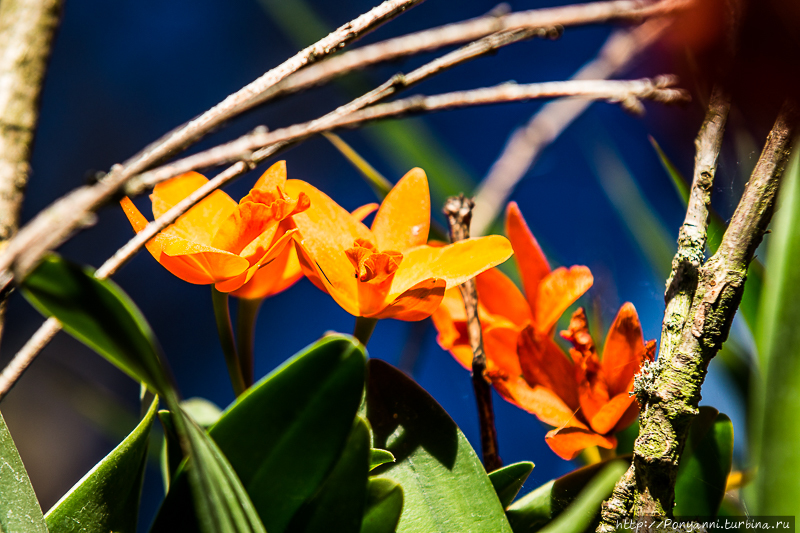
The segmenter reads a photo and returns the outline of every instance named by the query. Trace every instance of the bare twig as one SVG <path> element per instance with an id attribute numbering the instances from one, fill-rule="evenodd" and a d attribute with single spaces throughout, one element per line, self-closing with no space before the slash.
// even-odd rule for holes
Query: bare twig
<path id="1" fill-rule="evenodd" d="M 562 99 L 546 104 L 524 125 L 515 130 L 504 147 L 502 152 L 478 187 L 475 198 L 476 205 L 473 216 L 472 231 L 474 235 L 483 235 L 502 210 L 517 183 L 526 175 L 544 148 L 556 140 L 567 127 L 590 106 L 591 101 Z M 611 35 L 595 58 L 585 65 L 572 76 L 572 80 L 593 79 L 606 79 L 620 72 L 661 36 L 669 25 L 669 21 L 663 17 L 649 20 L 637 28 L 619 30 Z"/>
<path id="2" fill-rule="evenodd" d="M 485 471 L 490 472 L 503 466 L 500 458 L 492 404 L 491 387 L 484 377 L 486 366 L 486 358 L 483 344 L 482 331 L 478 311 L 478 297 L 474 279 L 470 279 L 459 286 L 466 310 L 468 333 L 473 354 L 472 367 L 472 381 L 477 403 L 481 435 L 481 442 Z M 443 211 L 448 222 L 452 243 L 469 238 L 471 214 L 474 202 L 462 196 L 447 198 Z"/>
<path id="3" fill-rule="evenodd" d="M 54 37 L 60 21 L 62 0 L 4 0 L 0 5 L 0 251 L 18 229 L 22 202 L 29 175 L 29 165 L 35 131 L 39 113 L 39 100 Z M 4 298 L 0 297 L 0 336 L 2 333 L 5 303 Z"/>
<path id="4" fill-rule="evenodd" d="M 27 225 L 0 255 L 0 290 L 6 287 L 15 274 L 24 275 L 45 252 L 59 245 L 88 220 L 87 215 L 112 199 L 121 187 L 136 174 L 203 135 L 219 124 L 252 106 L 291 88 L 288 82 L 279 89 L 273 89 L 278 81 L 288 76 L 290 68 L 278 67 L 258 80 L 145 150 L 124 165 L 115 166 L 107 176 L 94 186 L 78 189 L 54 203 Z M 550 9 L 486 17 L 414 34 L 413 39 L 398 38 L 386 42 L 394 42 L 395 48 L 361 48 L 362 60 L 352 60 L 347 68 L 359 68 L 375 62 L 470 40 L 500 31 L 596 23 L 614 20 L 640 20 L 646 17 L 666 14 L 688 5 L 690 0 L 663 0 L 655 4 L 625 0 L 616 0 Z M 298 60 L 287 62 L 299 68 L 319 56 L 332 52 L 331 40 L 342 44 L 413 4 L 415 0 L 388 0 L 384 4 L 334 33 L 344 33 L 339 40 L 325 38 L 326 46 L 315 46 L 303 52 Z M 309 86 L 340 72 L 329 64 L 312 78 L 300 78 L 291 84 L 299 88 Z M 377 58 L 370 56 L 377 52 L 387 55 Z M 241 158 L 245 153 L 238 153 L 234 158 Z"/>
<path id="5" fill-rule="evenodd" d="M 236 140 L 187 157 L 147 172 L 133 180 L 125 191 L 134 195 L 163 181 L 185 172 L 247 157 L 253 150 L 281 142 L 294 140 L 332 129 L 359 126 L 368 122 L 420 113 L 427 113 L 470 106 L 523 101 L 540 98 L 574 97 L 613 102 L 634 109 L 641 105 L 638 99 L 647 99 L 663 103 L 682 103 L 688 101 L 688 94 L 683 90 L 672 88 L 676 80 L 669 76 L 661 76 L 654 80 L 648 79 L 619 81 L 599 80 L 580 80 L 520 85 L 508 83 L 493 87 L 428 96 L 417 96 L 372 106 L 346 115 L 328 124 L 309 122 L 269 132 L 259 132 L 243 136 Z"/>
<path id="6" fill-rule="evenodd" d="M 120 188 L 127 180 L 194 142 L 221 124 L 257 104 L 259 96 L 280 81 L 304 67 L 327 56 L 423 0 L 385 0 L 382 4 L 339 28 L 321 40 L 305 49 L 191 121 L 181 126 L 150 145 L 121 165 L 115 165 L 105 177 L 93 186 L 76 189 L 40 213 L 17 234 L 0 256 L 0 288 L 4 289 L 13 276 L 10 271 L 13 264 L 18 263 L 16 269 L 23 273 L 31 268 L 30 259 L 39 260 L 32 255 L 26 255 L 25 250 L 32 246 L 44 251 L 52 249 L 62 243 L 79 228 L 87 224 L 87 216 L 112 199 Z"/>
<path id="7" fill-rule="evenodd" d="M 634 389 L 643 407 L 640 419 L 640 433 L 634 448 L 633 483 L 627 483 L 627 492 L 615 490 L 614 496 L 634 493 L 625 504 L 634 517 L 651 517 L 657 520 L 671 516 L 674 502 L 674 484 L 689 425 L 696 414 L 702 385 L 709 363 L 726 339 L 743 292 L 747 268 L 772 216 L 780 181 L 791 151 L 798 124 L 798 109 L 794 103 L 787 102 L 780 112 L 717 252 L 702 266 L 693 266 L 696 254 L 677 255 L 671 285 L 683 285 L 681 270 L 697 270 L 689 309 L 679 319 L 682 324 L 678 339 L 662 341 L 662 350 L 655 367 L 650 369 L 650 379 L 639 376 Z M 708 169 L 712 169 L 716 155 L 698 155 L 697 186 L 687 213 L 687 231 L 682 232 L 681 248 L 695 248 L 704 242 L 707 194 L 702 183 L 708 181 Z M 711 135 L 720 128 L 720 119 L 711 116 L 700 136 L 708 135 L 708 142 L 698 141 L 698 149 L 713 150 L 719 145 Z M 598 531 L 608 532 L 615 526 L 604 516 Z M 717 92 L 716 103 L 712 100 L 717 112 L 725 110 Z M 668 353 L 664 353 L 665 344 L 675 344 Z M 676 290 L 668 287 L 667 295 Z"/>

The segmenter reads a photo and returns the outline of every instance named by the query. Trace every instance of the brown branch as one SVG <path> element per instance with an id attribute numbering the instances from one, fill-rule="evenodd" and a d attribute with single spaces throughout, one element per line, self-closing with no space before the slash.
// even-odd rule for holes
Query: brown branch
<path id="1" fill-rule="evenodd" d="M 91 222 L 88 215 L 113 198 L 128 180 L 154 163 L 193 142 L 222 122 L 276 94 L 274 86 L 294 70 L 333 50 L 331 42 L 338 42 L 337 47 L 414 4 L 416 0 L 388 0 L 383 5 L 333 33 L 341 37 L 338 41 L 330 36 L 322 41 L 327 46 L 316 45 L 307 49 L 293 59 L 262 77 L 197 118 L 152 145 L 123 165 L 115 165 L 107 176 L 94 186 L 78 189 L 57 201 L 27 225 L 0 256 L 0 290 L 5 289 L 13 278 L 29 271 L 43 253 L 61 244 L 79 228 Z M 447 26 L 415 34 L 404 43 L 396 39 L 387 42 L 401 43 L 397 50 L 372 48 L 372 52 L 387 53 L 379 60 L 388 60 L 403 53 L 408 54 L 475 39 L 499 31 L 538 28 L 548 29 L 560 26 L 595 23 L 613 20 L 640 20 L 646 17 L 670 13 L 689 4 L 689 0 L 663 0 L 655 4 L 625 0 L 619 0 L 510 14 L 500 17 L 492 16 Z M 291 82 L 299 88 L 315 84 L 333 73 L 329 65 L 317 72 L 324 77 Z M 364 47 L 358 51 L 364 57 L 350 65 L 368 66 L 376 61 Z M 238 153 L 233 158 L 242 158 L 250 153 Z M 288 81 L 281 91 L 290 89 Z"/>
<path id="2" fill-rule="evenodd" d="M 40 96 L 53 41 L 62 11 L 62 0 L 3 0 L 0 4 L 0 251 L 18 230 L 23 197 L 28 180 L 33 142 L 39 113 Z M 5 305 L 5 298 L 0 297 L 0 337 L 3 329 Z"/>
<path id="3" fill-rule="evenodd" d="M 692 262 L 696 256 L 676 256 L 675 269 L 671 284 L 683 285 L 686 278 L 679 269 L 692 271 L 696 268 L 695 287 L 688 311 L 680 320 L 682 325 L 677 339 L 662 340 L 661 354 L 655 366 L 646 370 L 651 377 L 639 376 L 635 388 L 643 407 L 640 419 L 640 433 L 634 448 L 635 495 L 630 504 L 635 518 L 650 517 L 661 519 L 671 516 L 674 503 L 674 485 L 688 427 L 697 412 L 701 387 L 710 361 L 718 352 L 726 338 L 743 293 L 747 268 L 772 216 L 783 171 L 790 155 L 799 117 L 796 104 L 787 102 L 780 112 L 717 252 L 702 266 L 695 267 Z M 691 196 L 695 209 L 689 208 L 686 219 L 691 231 L 683 233 L 682 248 L 692 247 L 695 242 L 690 235 L 699 228 L 690 225 L 698 221 L 705 227 L 706 190 L 699 190 Z M 716 158 L 698 156 L 699 182 L 708 181 L 701 168 Z M 700 137 L 718 127 L 718 121 L 710 120 Z M 713 141 L 708 143 L 698 142 L 698 147 L 709 151 L 717 144 Z M 610 531 L 611 524 L 604 521 L 597 531 Z M 668 288 L 668 297 L 673 290 Z"/>
<path id="4" fill-rule="evenodd" d="M 442 71 L 495 50 L 501 47 L 540 34 L 532 30 L 508 32 L 492 35 L 458 49 L 432 61 L 405 75 L 399 74 L 377 88 L 312 122 L 317 125 L 331 124 L 338 118 L 375 103 Z M 94 275 L 101 279 L 111 276 L 150 240 L 207 195 L 250 170 L 253 165 L 240 161 L 231 166 L 185 198 L 134 236 L 98 269 Z M 0 401 L 5 396 L 38 354 L 61 328 L 59 322 L 52 318 L 47 320 L 15 356 L 0 376 Z M 252 163 L 260 163 L 292 143 L 286 140 L 254 152 Z"/>
<path id="5" fill-rule="evenodd" d="M 53 249 L 70 237 L 77 229 L 90 223 L 89 215 L 114 198 L 120 188 L 128 180 L 168 156 L 175 154 L 228 120 L 257 104 L 259 96 L 288 76 L 306 66 L 327 56 L 406 10 L 418 4 L 423 0 L 387 0 L 375 8 L 339 28 L 321 40 L 305 49 L 191 121 L 179 127 L 150 145 L 121 165 L 115 165 L 105 177 L 93 186 L 79 188 L 58 200 L 39 214 L 21 230 L 0 255 L 0 292 L 5 289 L 12 278 L 11 267 L 23 274 L 33 266 L 29 261 L 38 261 L 36 257 L 25 252 L 32 245 L 39 250 L 38 254 Z"/>
<path id="6" fill-rule="evenodd" d="M 473 235 L 483 235 L 502 210 L 513 190 L 533 165 L 544 148 L 554 142 L 569 125 L 587 109 L 592 101 L 563 99 L 546 104 L 523 126 L 514 131 L 504 147 L 502 152 L 478 187 L 475 198 L 476 207 L 473 214 L 472 231 Z M 663 35 L 670 22 L 665 18 L 650 19 L 637 28 L 620 30 L 611 35 L 595 58 L 585 65 L 572 76 L 572 80 L 606 79 L 622 71 L 645 50 Z"/>
<path id="7" fill-rule="evenodd" d="M 466 310 L 468 333 L 473 354 L 472 369 L 472 381 L 477 403 L 481 435 L 481 442 L 485 471 L 490 472 L 503 466 L 500 458 L 492 404 L 491 387 L 484 377 L 486 362 L 480 320 L 478 314 L 478 296 L 474 279 L 470 279 L 459 286 Z M 451 197 L 446 200 L 443 212 L 448 222 L 452 242 L 468 239 L 473 202 L 462 195 L 457 197 Z"/>

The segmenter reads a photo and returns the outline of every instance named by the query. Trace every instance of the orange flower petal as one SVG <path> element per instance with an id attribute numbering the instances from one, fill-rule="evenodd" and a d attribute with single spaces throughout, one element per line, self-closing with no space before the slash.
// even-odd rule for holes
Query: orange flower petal
<path id="1" fill-rule="evenodd" d="M 561 429 L 555 429 L 547 433 L 545 440 L 552 450 L 561 458 L 567 460 L 573 460 L 583 449 L 593 446 L 597 446 L 608 449 L 614 449 L 617 445 L 617 441 L 615 437 L 611 436 L 603 436 L 588 430 L 575 427 L 569 427 Z"/>
<path id="2" fill-rule="evenodd" d="M 239 289 L 231 293 L 234 296 L 247 299 L 262 299 L 279 293 L 291 286 L 303 277 L 296 249 L 294 244 L 289 244 L 275 260 L 259 268 L 248 282 Z"/>
<path id="3" fill-rule="evenodd" d="M 163 251 L 157 259 L 165 268 L 184 281 L 195 284 L 208 284 L 226 280 L 237 276 L 246 271 L 249 265 L 247 261 L 237 255 L 173 236 L 161 234 L 157 239 Z"/>
<path id="4" fill-rule="evenodd" d="M 565 310 L 586 292 L 593 285 L 593 277 L 589 269 L 584 266 L 573 266 L 569 269 L 560 267 L 545 277 L 538 286 L 534 315 L 536 330 L 541 333 L 549 333 Z M 532 296 L 528 295 L 529 301 Z"/>
<path id="5" fill-rule="evenodd" d="M 517 350 L 523 375 L 528 383 L 532 385 L 541 385 L 553 391 L 573 411 L 577 411 L 580 404 L 573 365 L 562 351 L 548 335 L 538 335 L 530 325 L 519 334 Z"/>
<path id="6" fill-rule="evenodd" d="M 222 223 L 236 208 L 237 204 L 224 191 L 216 190 L 199 202 L 178 219 L 168 230 L 175 235 L 200 244 L 210 245 L 214 235 Z M 204 176 L 195 172 L 189 172 L 156 185 L 151 196 L 153 214 L 155 218 L 159 217 L 208 181 Z"/>
<path id="7" fill-rule="evenodd" d="M 466 313 L 462 297 L 458 288 L 454 287 L 446 291 L 440 305 L 431 316 L 433 322 L 438 332 L 437 341 L 441 348 L 450 352 L 453 356 L 465 369 L 470 370 L 473 356 L 466 328 Z"/>
<path id="8" fill-rule="evenodd" d="M 521 376 L 522 372 L 517 354 L 517 345 L 519 334 L 519 330 L 514 328 L 500 327 L 489 327 L 484 329 L 483 334 L 484 348 L 486 355 L 487 370 L 501 372 L 510 376 Z M 472 356 L 470 348 L 470 367 Z"/>
<path id="9" fill-rule="evenodd" d="M 394 250 L 402 252 L 410 248 L 422 245 L 427 242 L 430 224 L 430 197 L 427 178 L 422 169 L 416 168 L 408 172 L 392 189 L 385 198 L 376 215 L 372 227 L 372 231 L 375 236 L 377 245 L 380 250 Z"/>
<path id="10" fill-rule="evenodd" d="M 480 273 L 505 261 L 513 253 L 509 241 L 501 236 L 493 235 L 485 237 L 470 239 L 441 247 L 422 246 L 403 252 L 404 258 L 396 273 L 389 298 L 392 300 L 405 291 L 427 278 L 437 278 L 445 280 L 448 288 L 456 286 Z"/>
<path id="11" fill-rule="evenodd" d="M 515 202 L 510 202 L 507 207 L 506 216 L 506 233 L 512 244 L 516 259 L 523 282 L 524 289 L 531 309 L 535 316 L 537 303 L 536 297 L 540 283 L 545 276 L 550 273 L 550 267 L 541 249 L 522 216 L 518 206 Z"/>
<path id="12" fill-rule="evenodd" d="M 293 242 L 294 236 L 297 231 L 295 228 L 285 233 L 272 244 L 264 255 L 253 264 L 243 273 L 235 278 L 216 283 L 215 288 L 221 292 L 230 292 L 238 289 L 251 280 L 261 267 L 270 263 L 276 259 L 286 248 L 289 243 Z"/>
<path id="13" fill-rule="evenodd" d="M 497 268 L 492 268 L 478 275 L 475 279 L 480 304 L 490 313 L 504 317 L 521 328 L 530 323 L 532 318 L 529 306 L 525 298 L 514 283 Z"/>
<path id="14" fill-rule="evenodd" d="M 372 203 L 359 207 L 352 211 L 351 215 L 360 221 L 362 221 L 368 216 L 379 208 L 379 204 L 375 203 Z"/>
<path id="15" fill-rule="evenodd" d="M 256 260 L 251 258 L 256 255 L 261 257 L 272 240 L 278 227 L 278 221 L 273 218 L 271 207 L 261 203 L 247 202 L 238 205 L 236 209 L 224 221 L 218 228 L 211 244 L 216 248 L 240 255 L 250 260 L 251 264 Z M 257 246 L 247 246 L 258 239 Z M 250 248 L 247 254 L 241 254 L 246 247 Z"/>
<path id="16" fill-rule="evenodd" d="M 392 304 L 371 317 L 380 319 L 391 318 L 408 321 L 416 321 L 429 317 L 439 306 L 445 293 L 445 281 L 438 279 L 430 279 L 422 282 L 401 294 Z"/>
<path id="17" fill-rule="evenodd" d="M 626 392 L 632 378 L 638 370 L 641 364 L 645 349 L 642 330 L 634 305 L 628 302 L 622 306 L 610 328 L 604 345 L 602 363 L 605 372 L 610 394 L 614 395 Z"/>
<path id="18" fill-rule="evenodd" d="M 287 175 L 286 168 L 286 162 L 283 160 L 275 163 L 268 168 L 259 178 L 253 188 L 254 189 L 266 189 L 272 191 L 278 188 L 283 188 L 285 184 Z"/>
<path id="19" fill-rule="evenodd" d="M 553 391 L 541 386 L 530 387 L 521 377 L 510 376 L 498 378 L 490 375 L 491 382 L 497 390 L 504 398 L 526 411 L 535 415 L 538 419 L 547 424 L 558 427 L 570 425 L 586 428 L 575 416 L 575 411 L 569 408 Z"/>
<path id="20" fill-rule="evenodd" d="M 326 195 L 308 183 L 297 180 L 286 180 L 286 192 L 293 197 L 298 197 L 301 192 L 308 195 L 311 205 L 308 210 L 294 215 L 293 219 L 301 235 L 299 243 L 304 252 L 301 264 L 306 263 L 306 273 L 317 286 L 323 288 L 346 310 L 356 316 L 360 316 L 358 301 L 359 288 L 354 269 L 346 255 L 346 250 L 352 248 L 356 239 L 374 241 L 370 230 Z M 427 276 L 416 281 L 421 281 L 433 276 Z"/>
<path id="21" fill-rule="evenodd" d="M 614 434 L 627 428 L 638 418 L 639 412 L 639 406 L 637 401 L 633 401 L 627 409 L 622 415 L 616 425 L 612 429 L 610 433 Z"/>
<path id="22" fill-rule="evenodd" d="M 627 412 L 631 405 L 635 403 L 635 399 L 626 392 L 615 396 L 605 403 L 595 415 L 589 419 L 590 425 L 593 430 L 600 434 L 608 434 L 617 426 L 621 419 Z"/>

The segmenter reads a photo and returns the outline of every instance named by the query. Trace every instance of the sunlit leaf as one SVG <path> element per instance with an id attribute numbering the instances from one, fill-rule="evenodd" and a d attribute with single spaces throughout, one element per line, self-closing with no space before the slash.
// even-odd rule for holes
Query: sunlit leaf
<path id="1" fill-rule="evenodd" d="M 729 418 L 712 407 L 702 406 L 690 427 L 688 437 L 681 457 L 675 491 L 675 502 L 674 515 L 679 516 L 715 516 L 724 496 L 727 479 L 731 468 L 733 449 L 733 427 Z"/>
<path id="2" fill-rule="evenodd" d="M 49 510 L 45 516 L 50 533 L 60 532 L 111 531 L 122 533 L 137 531 L 137 522 L 142 485 L 147 458 L 150 432 L 156 413 L 158 401 L 157 396 L 152 402 L 145 416 L 133 431 Z"/>
<path id="3" fill-rule="evenodd" d="M 394 457 L 389 451 L 380 449 L 370 449 L 370 470 L 371 470 L 383 464 L 388 463 L 396 461 Z"/>
<path id="4" fill-rule="evenodd" d="M 489 478 L 499 497 L 501 504 L 504 508 L 510 505 L 527 479 L 534 467 L 533 462 L 520 462 L 505 466 L 490 473 Z"/>
<path id="5" fill-rule="evenodd" d="M 0 496 L 0 531 L 12 532 L 17 531 L 36 533 L 47 533 L 48 530 L 38 501 L 34 492 L 29 478 L 10 433 L 3 418 L 0 413 Z"/>
<path id="6" fill-rule="evenodd" d="M 367 414 L 372 427 L 376 446 L 390 450 L 397 462 L 384 465 L 375 470 L 376 475 L 399 483 L 403 487 L 404 505 L 397 531 L 428 533 L 435 531 L 491 532 L 496 533 L 511 531 L 496 493 L 480 461 L 464 436 L 452 420 L 430 395 L 400 371 L 382 361 L 373 359 L 369 361 L 367 396 Z"/>
<path id="7" fill-rule="evenodd" d="M 401 486 L 393 481 L 379 477 L 369 478 L 367 489 L 367 496 L 365 510 L 361 526 L 360 533 L 394 533 L 401 516 L 403 505 L 403 491 Z"/>

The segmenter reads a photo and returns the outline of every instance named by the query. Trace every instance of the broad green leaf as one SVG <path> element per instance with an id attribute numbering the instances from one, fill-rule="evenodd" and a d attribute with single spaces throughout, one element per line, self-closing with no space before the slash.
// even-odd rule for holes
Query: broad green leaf
<path id="1" fill-rule="evenodd" d="M 39 504 L 26 471 L 4 419 L 0 413 L 0 531 L 7 532 L 17 531 L 35 533 L 47 533 L 48 529 Z"/>
<path id="2" fill-rule="evenodd" d="M 733 449 L 733 427 L 729 418 L 712 407 L 702 406 L 690 427 L 688 437 L 681 457 L 675 491 L 676 505 L 674 509 L 675 516 L 715 516 L 723 499 L 728 476 L 731 468 Z"/>
<path id="3" fill-rule="evenodd" d="M 400 485 L 388 479 L 377 477 L 371 477 L 368 482 L 366 504 L 365 510 L 361 526 L 360 533 L 394 533 L 401 516 L 403 505 L 403 491 Z"/>
<path id="4" fill-rule="evenodd" d="M 535 465 L 531 462 L 521 462 L 508 465 L 489 473 L 489 478 L 500 500 L 502 506 L 505 508 L 511 504 L 533 469 Z"/>
<path id="5" fill-rule="evenodd" d="M 158 400 L 157 396 L 152 402 L 145 416 L 133 431 L 49 510 L 45 517 L 51 533 L 59 532 L 112 531 L 121 533 L 136 532 L 140 497 L 147 459 L 150 431 L 156 415 Z"/>
<path id="6" fill-rule="evenodd" d="M 184 458 L 184 454 L 181 448 L 181 442 L 176 430 L 171 412 L 167 410 L 161 410 L 157 412 L 164 432 L 160 457 L 160 464 L 165 495 L 168 491 L 171 483 L 178 469 Z"/>
<path id="7" fill-rule="evenodd" d="M 315 495 L 298 510 L 286 531 L 294 533 L 358 532 L 360 528 L 364 511 L 369 469 L 370 431 L 364 419 L 357 417 L 342 454 L 333 470 Z"/>
<path id="8" fill-rule="evenodd" d="M 60 321 L 64 330 L 103 356 L 137 381 L 143 382 L 166 399 L 172 389 L 171 379 L 160 359 L 157 340 L 148 323 L 131 299 L 113 281 L 94 278 L 92 270 L 75 265 L 52 253 L 44 259 L 22 283 L 22 293 L 42 314 L 55 317 Z"/>
<path id="9" fill-rule="evenodd" d="M 768 236 L 767 275 L 761 301 L 756 339 L 762 371 L 760 377 L 758 401 L 755 409 L 752 438 L 754 442 L 758 469 L 755 487 L 755 515 L 800 515 L 800 455 L 796 452 L 800 437 L 800 425 L 796 422 L 800 407 L 800 297 L 800 178 L 800 151 L 796 151 L 786 171 L 779 198 L 779 207 L 773 223 L 773 232 Z"/>
<path id="10" fill-rule="evenodd" d="M 589 528 L 599 515 L 601 503 L 610 496 L 616 483 L 629 467 L 625 461 L 615 460 L 604 466 L 600 472 L 591 479 L 572 504 L 568 507 L 555 519 L 540 530 L 541 533 L 581 533 Z M 515 529 L 515 533 L 519 533 L 520 530 Z"/>
<path id="11" fill-rule="evenodd" d="M 527 494 L 508 507 L 507 516 L 515 533 L 536 531 L 557 517 L 576 499 L 578 495 L 597 474 L 604 467 L 613 461 L 620 459 L 630 464 L 631 456 L 627 455 L 593 464 L 576 470 L 559 478 L 551 480 Z"/>
<path id="12" fill-rule="evenodd" d="M 426 533 L 451 531 L 500 533 L 511 531 L 496 493 L 481 463 L 467 440 L 453 421 L 428 393 L 398 370 L 382 361 L 373 359 L 368 362 L 367 411 L 375 441 L 375 446 L 389 450 L 396 457 L 396 462 L 381 466 L 374 472 L 381 477 L 397 482 L 403 487 L 404 505 L 397 531 Z"/>
<path id="13" fill-rule="evenodd" d="M 362 396 L 365 372 L 365 354 L 363 346 L 349 337 L 336 335 L 325 337 L 285 363 L 241 396 L 209 431 L 241 480 L 268 531 L 274 533 L 284 531 L 297 510 L 313 496 L 339 459 L 351 429 Z M 173 531 L 187 521 L 188 493 L 180 473 L 172 485 L 154 526 L 154 531 Z"/>
<path id="14" fill-rule="evenodd" d="M 395 460 L 394 456 L 389 451 L 380 449 L 374 449 L 374 448 L 370 450 L 370 470 L 371 470 L 383 464 L 388 463 L 394 462 Z"/>

